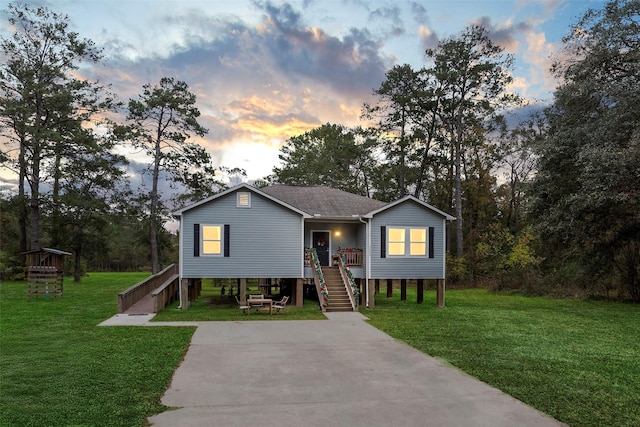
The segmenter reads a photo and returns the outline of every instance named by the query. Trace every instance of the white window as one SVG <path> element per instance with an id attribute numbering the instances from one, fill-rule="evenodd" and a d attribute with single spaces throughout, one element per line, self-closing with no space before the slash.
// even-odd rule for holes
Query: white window
<path id="1" fill-rule="evenodd" d="M 410 228 L 410 247 L 409 254 L 412 256 L 427 256 L 427 229 L 423 228 Z"/>
<path id="2" fill-rule="evenodd" d="M 251 193 L 245 192 L 238 192 L 237 195 L 237 207 L 248 208 L 252 207 L 251 206 Z"/>
<path id="3" fill-rule="evenodd" d="M 218 225 L 202 225 L 202 255 L 222 255 L 222 226 Z"/>
<path id="4" fill-rule="evenodd" d="M 390 226 L 388 233 L 388 256 L 405 256 L 405 228 L 391 228 Z"/>
<path id="5" fill-rule="evenodd" d="M 387 240 L 388 256 L 395 256 L 399 257 L 408 256 L 427 256 L 427 244 L 428 228 L 389 227 L 388 230 Z"/>

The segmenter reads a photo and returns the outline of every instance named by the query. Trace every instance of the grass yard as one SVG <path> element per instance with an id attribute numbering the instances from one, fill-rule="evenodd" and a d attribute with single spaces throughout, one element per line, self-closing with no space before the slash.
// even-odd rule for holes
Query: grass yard
<path id="1" fill-rule="evenodd" d="M 391 300 L 377 294 L 375 310 L 360 310 L 369 317 L 372 325 L 430 355 L 438 357 L 489 384 L 572 426 L 640 426 L 640 306 L 598 301 L 559 300 L 496 294 L 479 289 L 447 291 L 445 309 L 435 308 L 435 292 L 426 292 L 424 305 L 416 305 L 415 289 L 409 288 L 407 301 L 400 301 L 397 294 Z"/>
<path id="2" fill-rule="evenodd" d="M 640 307 L 601 301 L 558 300 L 495 294 L 479 289 L 448 291 L 445 309 L 435 308 L 435 291 L 427 291 L 424 304 L 416 305 L 415 288 L 408 288 L 408 301 L 399 301 L 399 290 L 391 300 L 377 294 L 375 310 L 360 309 L 374 326 L 426 353 L 440 358 L 484 381 L 572 426 L 640 426 Z M 139 273 L 93 273 L 81 283 L 66 282 L 64 296 L 56 301 L 40 297 L 27 301 L 26 282 L 5 282 L 0 284 L 0 426 L 143 426 L 147 417 L 166 409 L 159 401 L 187 347 L 194 329 L 181 327 L 99 327 L 95 326 L 117 312 L 117 293 L 147 276 Z M 306 300 L 303 308 L 289 307 L 284 314 L 270 316 L 265 312 L 243 315 L 232 300 L 224 304 L 211 304 L 219 295 L 219 289 L 204 285 L 202 297 L 186 311 L 177 310 L 177 305 L 171 306 L 156 316 L 156 320 L 269 320 L 324 319 L 315 302 Z"/>
<path id="3" fill-rule="evenodd" d="M 99 327 L 95 325 L 117 313 L 117 293 L 147 276 L 139 273 L 93 273 L 79 285 L 65 279 L 64 297 L 56 300 L 46 300 L 42 296 L 27 301 L 27 286 L 25 282 L 0 282 L 0 409 L 0 425 L 4 427 L 17 426 L 142 426 L 148 416 L 166 410 L 159 402 L 190 341 L 194 328 L 152 327 Z"/>

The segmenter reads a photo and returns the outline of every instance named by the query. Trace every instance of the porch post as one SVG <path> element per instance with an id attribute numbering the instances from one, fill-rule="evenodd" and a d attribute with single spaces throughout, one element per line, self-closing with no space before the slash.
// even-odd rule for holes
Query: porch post
<path id="1" fill-rule="evenodd" d="M 359 291 L 359 295 L 358 306 L 362 306 L 366 304 L 365 297 L 365 291 L 363 287 L 363 282 L 366 286 L 366 280 L 364 280 L 360 278 L 355 278 L 355 283 L 358 287 Z"/>
<path id="2" fill-rule="evenodd" d="M 303 291 L 303 279 L 301 278 L 297 278 L 296 280 L 295 295 L 295 306 L 298 307 L 302 307 L 303 305 L 304 294 Z"/>
<path id="3" fill-rule="evenodd" d="M 421 304 L 423 303 L 424 295 L 424 279 L 417 279 L 417 304 Z"/>
<path id="4" fill-rule="evenodd" d="M 443 308 L 445 305 L 445 280 L 443 279 L 438 279 L 437 282 L 437 304 L 438 308 Z"/>
<path id="5" fill-rule="evenodd" d="M 404 301 L 406 300 L 406 290 L 407 280 L 405 279 L 401 279 L 401 286 L 400 284 L 401 290 L 401 300 Z"/>
<path id="6" fill-rule="evenodd" d="M 375 294 L 378 294 L 380 291 L 380 281 L 379 279 L 375 279 Z"/>
<path id="7" fill-rule="evenodd" d="M 388 298 L 392 298 L 393 294 L 393 280 L 391 279 L 385 279 L 387 287 L 387 291 L 386 296 Z"/>
<path id="8" fill-rule="evenodd" d="M 202 287 L 202 278 L 198 278 L 200 279 L 195 279 L 195 290 L 194 301 L 201 295 Z"/>
<path id="9" fill-rule="evenodd" d="M 189 308 L 188 291 L 189 285 L 188 287 L 189 281 L 189 279 L 184 278 L 181 280 L 180 293 L 180 306 L 182 310 L 185 310 Z"/>
<path id="10" fill-rule="evenodd" d="M 246 286 L 247 282 L 247 278 L 242 278 L 238 279 L 240 291 L 239 294 L 240 301 L 246 301 L 247 297 Z"/>

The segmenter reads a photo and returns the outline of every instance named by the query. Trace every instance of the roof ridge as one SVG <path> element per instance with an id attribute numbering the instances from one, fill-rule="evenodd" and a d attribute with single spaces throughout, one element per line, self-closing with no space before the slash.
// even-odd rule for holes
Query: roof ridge
<path id="1" fill-rule="evenodd" d="M 351 217 L 364 215 L 371 211 L 378 209 L 386 205 L 387 203 L 369 197 L 324 185 L 299 185 L 275 184 L 261 189 L 265 193 L 310 214 L 315 216 L 336 217 Z"/>

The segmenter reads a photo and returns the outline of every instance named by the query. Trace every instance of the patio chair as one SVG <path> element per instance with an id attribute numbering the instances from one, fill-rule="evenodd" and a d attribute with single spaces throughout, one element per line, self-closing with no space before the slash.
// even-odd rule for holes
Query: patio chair
<path id="1" fill-rule="evenodd" d="M 288 303 L 289 298 L 288 296 L 284 296 L 280 301 L 277 301 L 273 303 L 272 308 L 276 310 L 276 313 L 279 313 L 281 309 L 282 310 L 284 311 L 286 307 L 287 301 Z"/>
<path id="2" fill-rule="evenodd" d="M 264 295 L 263 294 L 259 294 L 257 295 L 250 295 L 248 296 L 249 300 L 246 304 L 251 308 L 255 308 L 257 313 L 260 309 L 264 307 L 264 304 L 261 303 L 257 304 L 253 304 L 249 303 L 249 301 L 254 300 L 260 300 L 264 299 Z"/>
<path id="3" fill-rule="evenodd" d="M 237 302 L 238 306 L 239 309 L 244 310 L 242 311 L 246 314 L 248 314 L 250 307 L 246 303 L 242 303 L 236 294 L 235 298 Z"/>

